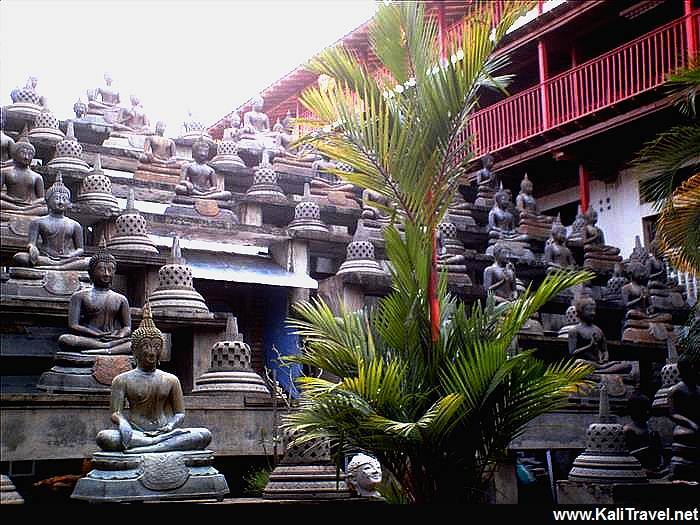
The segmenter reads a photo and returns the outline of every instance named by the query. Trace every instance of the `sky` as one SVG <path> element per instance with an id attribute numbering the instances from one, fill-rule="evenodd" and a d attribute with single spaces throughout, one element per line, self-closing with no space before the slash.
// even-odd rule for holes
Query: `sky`
<path id="1" fill-rule="evenodd" d="M 28 75 L 38 76 L 37 92 L 47 98 L 49 107 L 59 119 L 75 117 L 71 107 L 79 97 L 86 101 L 86 90 L 103 85 L 103 74 L 110 72 L 123 104 L 129 105 L 130 94 L 138 95 L 153 127 L 158 119 L 167 123 L 166 136 L 177 137 L 190 109 L 197 120 L 208 126 L 370 18 L 377 7 L 373 0 L 199 0 L 99 0 L 1 0 L 0 5 L 0 105 L 11 104 L 10 90 L 25 85 Z"/>

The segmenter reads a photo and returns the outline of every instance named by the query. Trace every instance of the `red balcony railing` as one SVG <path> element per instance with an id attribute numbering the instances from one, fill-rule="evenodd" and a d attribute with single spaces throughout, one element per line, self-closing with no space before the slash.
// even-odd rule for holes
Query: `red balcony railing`
<path id="1" fill-rule="evenodd" d="M 688 40 L 686 32 L 689 28 L 697 34 L 700 11 L 696 11 L 608 52 L 517 94 L 472 114 L 469 118 L 463 138 L 472 137 L 472 150 L 477 157 L 507 147 L 548 130 L 615 104 L 663 84 L 669 73 L 686 66 L 688 59 Z"/>

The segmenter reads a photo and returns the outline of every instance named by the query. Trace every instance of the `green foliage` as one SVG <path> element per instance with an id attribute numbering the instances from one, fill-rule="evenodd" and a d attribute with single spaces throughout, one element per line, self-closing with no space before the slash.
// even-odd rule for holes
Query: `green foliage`
<path id="1" fill-rule="evenodd" d="M 447 43 L 447 62 L 440 64 L 434 20 L 425 17 L 423 3 L 405 2 L 381 6 L 369 31 L 372 48 L 393 80 L 376 80 L 349 50 L 340 47 L 326 50 L 308 67 L 333 79 L 326 90 L 316 87 L 305 91 L 301 100 L 318 118 L 304 121 L 318 130 L 299 141 L 316 146 L 322 153 L 353 166 L 355 173 L 336 173 L 348 181 L 377 192 L 394 202 L 404 219 L 405 237 L 392 228 L 385 230 L 386 252 L 391 264 L 392 290 L 372 309 L 334 312 L 321 300 L 297 303 L 289 323 L 305 340 L 305 351 L 288 360 L 316 368 L 339 378 L 336 382 L 320 377 L 302 377 L 300 409 L 284 417 L 283 427 L 299 432 L 296 443 L 328 437 L 339 452 L 368 451 L 381 461 L 387 481 L 381 490 L 393 502 L 476 501 L 482 496 L 484 474 L 532 419 L 560 405 L 574 386 L 582 383 L 591 368 L 569 362 L 545 365 L 527 351 L 509 359 L 507 352 L 522 325 L 555 294 L 592 278 L 589 272 L 551 274 L 537 290 L 529 290 L 513 303 L 497 305 L 492 299 L 467 307 L 447 292 L 446 274 L 441 275 L 437 289 L 440 316 L 437 337 L 433 339 L 429 296 L 433 233 L 443 216 L 469 157 L 469 141 L 460 140 L 467 114 L 477 105 L 480 88 L 504 88 L 507 78 L 495 74 L 507 61 L 491 55 L 506 29 L 535 2 L 508 2 L 501 21 L 494 24 L 488 9 L 481 15 L 466 18 L 459 38 Z"/>
<path id="2" fill-rule="evenodd" d="M 244 479 L 245 485 L 244 491 L 247 496 L 254 497 L 261 497 L 270 477 L 271 471 L 272 470 L 265 468 L 254 470 L 247 475 Z"/>
<path id="3" fill-rule="evenodd" d="M 697 120 L 695 99 L 700 88 L 700 63 L 696 60 L 690 67 L 669 76 L 668 84 L 675 93 L 673 97 L 681 112 L 688 117 L 688 122 L 668 129 L 647 143 L 631 163 L 636 172 L 645 178 L 640 187 L 642 197 L 654 202 L 661 215 L 657 224 L 657 238 L 664 253 L 679 270 L 700 273 L 700 178 L 698 167 L 700 163 L 700 127 Z"/>

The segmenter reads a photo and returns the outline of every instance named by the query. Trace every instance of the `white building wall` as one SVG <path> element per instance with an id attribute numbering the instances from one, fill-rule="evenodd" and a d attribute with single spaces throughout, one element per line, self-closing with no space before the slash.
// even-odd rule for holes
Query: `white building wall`
<path id="1" fill-rule="evenodd" d="M 619 173 L 615 183 L 607 184 L 601 181 L 591 181 L 590 186 L 590 203 L 598 213 L 598 226 L 604 231 L 606 244 L 619 247 L 623 258 L 629 257 L 635 245 L 635 235 L 643 239 L 642 218 L 655 214 L 652 203 L 640 203 L 639 188 L 639 182 L 640 178 L 629 170 L 624 170 Z M 574 202 L 579 201 L 579 190 L 577 186 L 538 199 L 539 208 L 544 211 Z"/>

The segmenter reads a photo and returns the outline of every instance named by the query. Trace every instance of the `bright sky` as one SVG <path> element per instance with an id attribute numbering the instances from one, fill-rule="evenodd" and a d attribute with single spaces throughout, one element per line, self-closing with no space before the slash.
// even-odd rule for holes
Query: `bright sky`
<path id="1" fill-rule="evenodd" d="M 124 0 L 117 1 L 2 0 L 0 4 L 0 104 L 11 104 L 10 90 L 25 84 L 28 76 L 38 76 L 37 92 L 48 99 L 50 108 L 59 119 L 74 117 L 72 106 L 79 97 L 86 101 L 86 89 L 103 85 L 103 73 L 110 72 L 123 104 L 129 105 L 129 94 L 138 95 L 152 124 L 161 119 L 167 124 L 166 135 L 176 137 L 189 108 L 204 125 L 210 125 L 239 105 L 371 17 L 377 7 L 373 0 L 208 0 L 204 1 Z"/>

